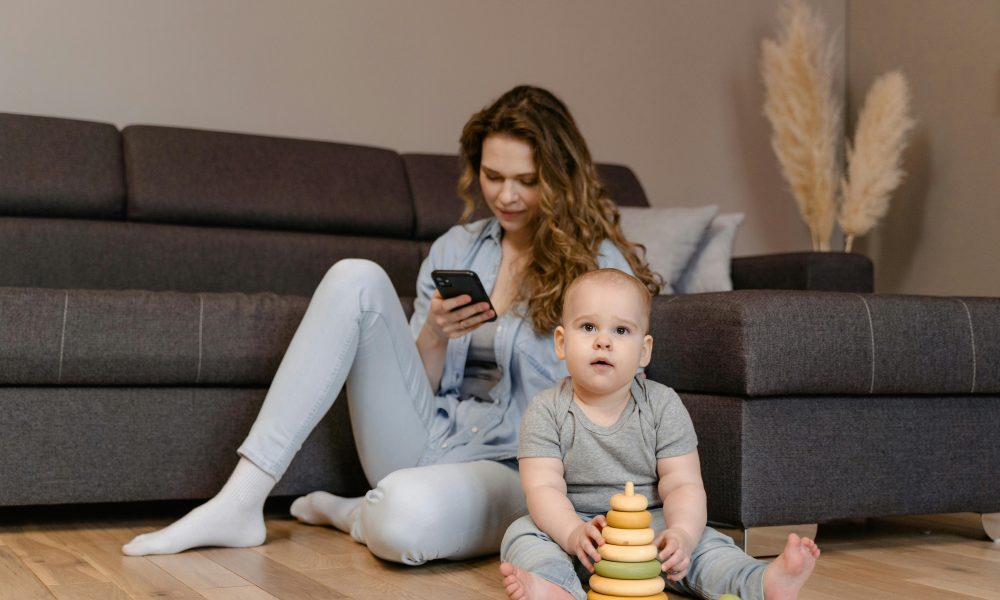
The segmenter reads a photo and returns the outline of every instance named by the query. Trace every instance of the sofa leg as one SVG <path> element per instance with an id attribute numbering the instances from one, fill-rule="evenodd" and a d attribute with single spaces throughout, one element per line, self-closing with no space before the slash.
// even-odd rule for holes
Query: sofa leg
<path id="1" fill-rule="evenodd" d="M 1000 513 L 984 513 L 981 515 L 983 528 L 987 535 L 995 542 L 1000 543 Z"/>
<path id="2" fill-rule="evenodd" d="M 748 555 L 758 558 L 776 556 L 780 554 L 790 533 L 795 533 L 801 537 L 808 537 L 814 539 L 818 529 L 817 524 L 805 524 L 757 527 L 738 529 L 716 528 L 722 532 L 732 537 L 737 545 L 743 549 Z"/>

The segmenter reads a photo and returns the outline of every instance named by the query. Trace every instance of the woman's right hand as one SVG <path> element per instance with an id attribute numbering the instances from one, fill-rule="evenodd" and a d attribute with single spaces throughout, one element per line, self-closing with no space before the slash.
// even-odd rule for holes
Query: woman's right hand
<path id="1" fill-rule="evenodd" d="M 456 338 L 471 332 L 484 322 L 494 317 L 495 313 L 486 302 L 466 305 L 471 302 L 472 298 L 466 294 L 447 299 L 443 298 L 438 290 L 432 294 L 427 318 L 425 324 L 438 339 L 444 340 Z"/>

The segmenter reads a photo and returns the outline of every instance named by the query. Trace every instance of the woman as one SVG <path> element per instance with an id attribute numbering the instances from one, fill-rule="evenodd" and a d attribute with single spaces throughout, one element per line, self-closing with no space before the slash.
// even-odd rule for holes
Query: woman
<path id="1" fill-rule="evenodd" d="M 519 418 L 531 397 L 567 375 L 554 353 L 551 334 L 557 322 L 565 287 L 579 274 L 599 267 L 615 267 L 636 275 L 655 294 L 659 282 L 619 231 L 617 211 L 600 183 L 584 140 L 563 102 L 543 89 L 520 85 L 471 118 L 463 130 L 460 149 L 465 168 L 459 182 L 466 221 L 476 205 L 471 191 L 476 180 L 493 218 L 452 228 L 435 242 L 419 273 L 415 310 L 408 326 L 390 279 L 374 262 L 352 259 L 336 263 L 320 283 L 272 383 L 255 424 L 239 450 L 240 461 L 223 489 L 212 499 L 165 529 L 139 536 L 122 548 L 127 555 L 175 553 L 197 546 L 248 547 L 264 543 L 263 502 L 305 440 L 345 386 L 361 464 L 372 489 L 363 498 L 342 498 L 320 491 L 297 499 L 291 513 L 307 523 L 334 525 L 384 559 L 415 565 L 438 558 L 457 559 L 496 552 L 508 524 L 526 511 L 515 462 Z M 435 269 L 468 269 L 479 273 L 497 314 L 486 303 L 470 304 L 468 295 L 445 300 L 434 288 L 430 272 Z"/>

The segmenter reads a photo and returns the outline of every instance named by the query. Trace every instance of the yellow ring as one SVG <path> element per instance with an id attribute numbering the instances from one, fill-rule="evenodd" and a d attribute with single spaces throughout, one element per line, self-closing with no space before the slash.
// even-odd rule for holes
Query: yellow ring
<path id="1" fill-rule="evenodd" d="M 623 597 L 619 596 L 612 596 L 589 590 L 587 596 L 587 600 L 622 600 Z M 670 600 L 665 592 L 661 592 L 656 594 L 643 596 L 632 597 L 628 597 L 628 600 Z"/>
<path id="2" fill-rule="evenodd" d="M 612 527 L 606 527 L 601 530 L 601 535 L 607 543 L 622 546 L 637 546 L 650 544 L 654 538 L 654 532 L 651 528 L 639 529 L 623 529 Z"/>
<path id="3" fill-rule="evenodd" d="M 625 546 L 606 543 L 598 547 L 598 551 L 602 558 L 608 560 L 622 562 L 641 562 L 653 559 L 657 557 L 657 548 L 653 545 Z"/>
<path id="4" fill-rule="evenodd" d="M 665 587 L 665 580 L 661 577 L 638 580 L 625 580 L 609 579 L 596 574 L 591 576 L 589 582 L 591 589 L 599 593 L 615 596 L 647 596 L 662 592 Z"/>
<path id="5" fill-rule="evenodd" d="M 609 510 L 606 516 L 607 524 L 612 527 L 626 529 L 635 529 L 648 528 L 651 523 L 651 513 L 647 511 L 640 511 L 628 512 L 613 510 Z"/>
<path id="6" fill-rule="evenodd" d="M 617 511 L 630 512 L 634 512 L 646 510 L 648 503 L 646 496 L 640 494 L 632 495 L 627 495 L 623 493 L 619 493 L 612 496 L 610 503 L 611 508 Z"/>

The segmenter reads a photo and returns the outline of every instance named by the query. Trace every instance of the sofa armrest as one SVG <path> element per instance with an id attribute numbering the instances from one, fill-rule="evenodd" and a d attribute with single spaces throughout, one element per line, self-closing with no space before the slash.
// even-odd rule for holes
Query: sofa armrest
<path id="1" fill-rule="evenodd" d="M 681 391 L 748 397 L 815 395 L 1000 394 L 1000 298 L 967 298 L 782 290 L 742 290 L 727 292 L 654 297 L 649 333 L 654 337 L 653 358 L 646 372 L 651 378 Z"/>
<path id="2" fill-rule="evenodd" d="M 868 257 L 859 254 L 836 252 L 800 252 L 733 258 L 731 265 L 732 278 L 734 289 L 786 289 L 870 293 L 874 291 L 872 262 Z"/>

